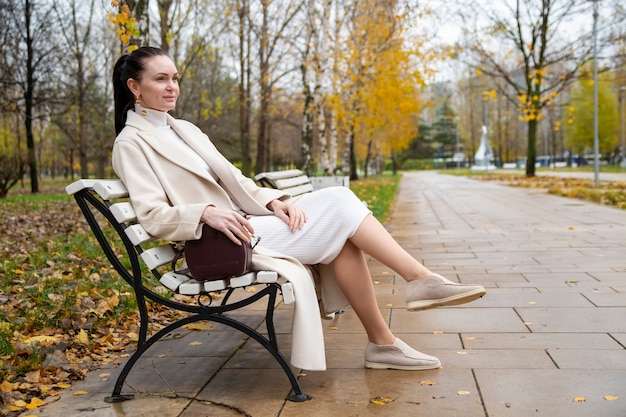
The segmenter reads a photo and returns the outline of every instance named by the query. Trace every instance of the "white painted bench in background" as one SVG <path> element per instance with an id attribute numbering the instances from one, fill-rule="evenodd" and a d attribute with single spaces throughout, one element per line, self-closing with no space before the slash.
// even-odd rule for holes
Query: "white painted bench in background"
<path id="1" fill-rule="evenodd" d="M 342 186 L 349 187 L 349 176 L 332 176 L 310 177 L 306 176 L 301 170 L 295 169 L 290 170 L 265 172 L 256 175 L 255 180 L 261 185 L 285 191 L 295 196 L 323 188 L 334 186 Z"/>

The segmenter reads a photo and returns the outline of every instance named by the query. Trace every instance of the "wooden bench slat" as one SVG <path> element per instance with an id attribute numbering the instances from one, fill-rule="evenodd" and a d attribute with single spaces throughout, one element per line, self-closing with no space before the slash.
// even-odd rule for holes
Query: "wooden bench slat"
<path id="1" fill-rule="evenodd" d="M 278 273 L 275 271 L 258 271 L 256 277 L 256 282 L 261 283 L 273 283 L 278 281 Z"/>
<path id="2" fill-rule="evenodd" d="M 136 246 L 154 239 L 150 234 L 148 234 L 142 226 L 138 224 L 134 224 L 129 226 L 125 229 L 125 232 L 132 244 Z"/>
<path id="3" fill-rule="evenodd" d="M 212 292 L 221 291 L 227 288 L 228 288 L 228 281 L 225 279 L 221 279 L 223 280 L 207 281 L 203 282 L 203 287 L 205 292 Z"/>
<path id="4" fill-rule="evenodd" d="M 174 258 L 176 254 L 174 250 L 171 245 L 164 245 L 152 248 L 151 248 L 142 252 L 140 256 L 149 269 L 155 269 L 162 265 L 169 264 Z"/>
<path id="5" fill-rule="evenodd" d="M 128 192 L 126 188 L 123 184 L 121 180 L 96 180 L 93 186 L 93 190 L 99 194 L 103 199 L 108 200 L 117 198 L 128 197 Z"/>
<path id="6" fill-rule="evenodd" d="M 96 180 L 84 179 L 80 179 L 70 184 L 65 187 L 65 190 L 68 195 L 73 195 L 80 191 L 84 189 L 92 189 L 94 184 Z"/>
<path id="7" fill-rule="evenodd" d="M 297 196 L 303 194 L 313 191 L 313 186 L 310 184 L 306 184 L 300 186 L 289 188 L 284 190 L 293 196 Z"/>
<path id="8" fill-rule="evenodd" d="M 271 180 L 275 180 L 285 178 L 293 177 L 303 175 L 303 171 L 296 169 L 291 170 L 275 171 L 270 172 L 266 172 L 260 173 L 255 176 L 255 180 L 259 181 L 264 178 L 270 179 Z"/>
<path id="9" fill-rule="evenodd" d="M 196 295 L 200 294 L 203 290 L 203 283 L 199 281 L 193 280 L 195 279 L 191 279 L 181 284 L 178 288 L 178 292 L 183 295 Z"/>
<path id="10" fill-rule="evenodd" d="M 170 271 L 162 275 L 160 279 L 161 284 L 172 291 L 177 292 L 181 284 L 190 280 L 191 279 L 189 276 L 182 274 L 178 274 L 172 271 Z"/>
<path id="11" fill-rule="evenodd" d="M 250 272 L 248 273 L 240 276 L 234 277 L 229 278 L 230 287 L 236 288 L 238 287 L 242 287 L 250 285 L 255 282 L 256 278 L 256 273 L 254 272 Z"/>
<path id="12" fill-rule="evenodd" d="M 290 304 L 295 303 L 295 293 L 293 288 L 293 284 L 291 282 L 287 282 L 281 285 L 281 291 L 284 304 Z"/>
<path id="13" fill-rule="evenodd" d="M 113 204 L 109 208 L 113 214 L 116 220 L 120 223 L 124 223 L 133 222 L 137 220 L 135 211 L 130 202 L 122 202 Z"/>
<path id="14" fill-rule="evenodd" d="M 275 185 L 278 189 L 285 189 L 296 186 L 311 183 L 308 177 L 303 175 L 303 176 L 281 179 L 274 181 Z"/>

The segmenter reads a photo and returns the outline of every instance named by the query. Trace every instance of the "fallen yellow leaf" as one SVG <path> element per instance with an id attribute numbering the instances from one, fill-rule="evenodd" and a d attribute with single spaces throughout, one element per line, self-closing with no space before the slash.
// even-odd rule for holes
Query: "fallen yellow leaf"
<path id="1" fill-rule="evenodd" d="M 474 340 L 477 338 L 475 337 L 469 336 L 471 337 L 466 337 L 466 340 Z"/>
<path id="2" fill-rule="evenodd" d="M 395 401 L 395 399 L 388 397 L 379 396 L 371 399 L 370 398 L 370 402 L 374 404 L 381 405 L 385 405 Z"/>
<path id="3" fill-rule="evenodd" d="M 460 355 L 465 355 L 469 353 L 465 351 L 464 351 L 457 351 L 456 353 Z"/>
<path id="4" fill-rule="evenodd" d="M 202 342 L 196 341 L 192 342 L 189 345 L 193 346 L 202 345 Z"/>
<path id="5" fill-rule="evenodd" d="M 440 330 L 436 330 L 431 333 L 435 334 L 444 334 L 444 331 Z"/>
<path id="6" fill-rule="evenodd" d="M 64 389 L 71 387 L 71 384 L 66 383 L 62 382 L 60 382 L 55 385 L 58 387 Z"/>
<path id="7" fill-rule="evenodd" d="M 184 327 L 190 330 L 198 331 L 209 330 L 213 330 L 215 326 L 210 324 L 206 322 L 196 322 L 194 323 L 190 323 L 183 326 Z"/>
<path id="8" fill-rule="evenodd" d="M 613 395 L 607 395 L 603 397 L 603 398 L 608 401 L 615 401 L 619 399 L 619 396 Z"/>
<path id="9" fill-rule="evenodd" d="M 81 329 L 79 333 L 76 337 L 76 339 L 78 342 L 79 343 L 85 345 L 89 343 L 89 336 L 87 332 L 83 329 Z"/>
<path id="10" fill-rule="evenodd" d="M 29 344 L 37 344 L 43 346 L 51 346 L 55 345 L 58 341 L 55 337 L 51 336 L 41 335 L 37 336 L 35 336 L 28 338 L 24 340 L 24 343 Z"/>
<path id="11" fill-rule="evenodd" d="M 89 393 L 86 391 L 77 391 L 72 394 L 78 396 L 82 395 L 86 395 Z"/>
<path id="12" fill-rule="evenodd" d="M 422 380 L 424 381 L 420 381 L 420 385 L 428 386 L 437 385 L 437 382 L 429 380 Z"/>
<path id="13" fill-rule="evenodd" d="M 460 390 L 456 392 L 458 393 L 456 394 L 461 395 L 468 395 L 471 393 L 468 391 Z"/>
<path id="14" fill-rule="evenodd" d="M 34 397 L 30 400 L 32 401 L 28 404 L 26 404 L 25 408 L 29 410 L 33 410 L 37 408 L 41 405 L 45 404 L 45 401 L 37 397 Z"/>
<path id="15" fill-rule="evenodd" d="M 586 402 L 586 398 L 584 397 L 574 397 L 573 402 Z"/>
<path id="16" fill-rule="evenodd" d="M 0 391 L 3 392 L 11 392 L 13 389 L 13 385 L 9 382 L 5 380 L 0 383 Z"/>
<path id="17" fill-rule="evenodd" d="M 335 326 L 331 327 L 330 326 L 330 330 L 336 331 L 337 329 L 338 331 L 338 327 L 333 327 Z"/>

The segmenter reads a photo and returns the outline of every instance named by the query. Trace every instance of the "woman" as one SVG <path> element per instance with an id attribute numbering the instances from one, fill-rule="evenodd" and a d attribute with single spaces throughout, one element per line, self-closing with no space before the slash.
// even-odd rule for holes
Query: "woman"
<path id="1" fill-rule="evenodd" d="M 224 158 L 205 135 L 191 123 L 171 117 L 167 112 L 174 109 L 179 92 L 177 68 L 165 52 L 157 48 L 143 47 L 117 60 L 113 76 L 117 136 L 113 150 L 113 168 L 126 186 L 140 222 L 149 233 L 162 239 L 181 240 L 199 239 L 203 222 L 223 232 L 233 241 L 249 241 L 254 233 L 263 239 L 255 249 L 254 262 L 256 268 L 273 268 L 292 282 L 305 271 L 302 265 L 322 264 L 333 274 L 340 290 L 363 324 L 369 340 L 365 353 L 365 366 L 369 368 L 417 370 L 440 368 L 438 358 L 418 352 L 393 335 L 379 310 L 365 256 L 365 252 L 396 271 L 408 282 L 406 298 L 409 311 L 468 302 L 485 295 L 484 287 L 454 283 L 431 271 L 407 254 L 347 187 L 331 187 L 293 199 L 282 191 L 259 187 Z M 311 284 L 298 282 L 293 330 L 304 337 L 311 333 L 322 335 L 318 318 L 298 311 L 298 305 L 303 304 Z M 305 341 L 302 350 L 293 343 L 292 364 L 307 369 L 325 369 L 324 354 L 307 352 Z M 330 278 L 323 274 L 322 285 Z"/>

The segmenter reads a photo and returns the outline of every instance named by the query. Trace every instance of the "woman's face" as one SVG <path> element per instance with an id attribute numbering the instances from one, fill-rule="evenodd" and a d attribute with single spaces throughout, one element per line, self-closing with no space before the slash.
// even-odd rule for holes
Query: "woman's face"
<path id="1" fill-rule="evenodd" d="M 176 67 L 170 58 L 164 55 L 156 55 L 145 60 L 144 67 L 144 71 L 140 80 L 128 79 L 128 86 L 135 97 L 139 97 L 140 105 L 145 108 L 166 112 L 175 108 L 178 95 L 179 95 L 178 74 Z"/>

